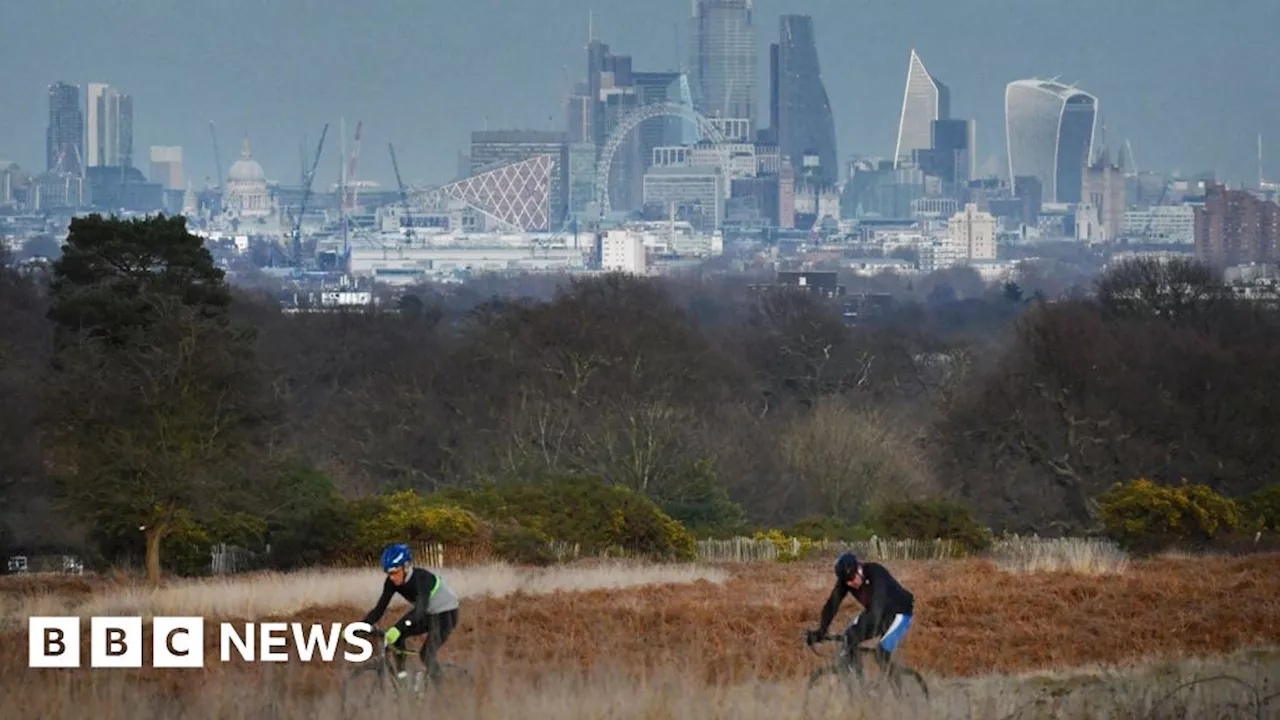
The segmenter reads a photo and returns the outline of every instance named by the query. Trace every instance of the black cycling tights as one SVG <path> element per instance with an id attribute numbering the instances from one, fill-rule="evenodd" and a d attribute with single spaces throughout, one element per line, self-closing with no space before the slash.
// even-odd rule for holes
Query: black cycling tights
<path id="1" fill-rule="evenodd" d="M 396 641 L 393 646 L 402 651 L 406 650 L 405 642 L 407 637 L 414 637 L 425 633 L 429 636 L 419 652 L 419 656 L 433 678 L 438 678 L 440 670 L 436 657 L 437 653 L 457 626 L 459 617 L 459 610 L 455 609 L 446 612 L 428 616 L 426 623 L 414 632 L 402 634 Z M 396 656 L 397 663 L 396 667 L 397 671 L 404 670 L 403 660 L 400 656 Z"/>

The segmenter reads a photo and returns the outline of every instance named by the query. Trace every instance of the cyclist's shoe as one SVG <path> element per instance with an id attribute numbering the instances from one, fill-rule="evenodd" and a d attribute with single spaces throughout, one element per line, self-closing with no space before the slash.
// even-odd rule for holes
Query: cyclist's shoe
<path id="1" fill-rule="evenodd" d="M 806 644 L 811 646 L 822 642 L 824 635 L 823 633 L 817 630 L 805 630 L 805 640 Z"/>

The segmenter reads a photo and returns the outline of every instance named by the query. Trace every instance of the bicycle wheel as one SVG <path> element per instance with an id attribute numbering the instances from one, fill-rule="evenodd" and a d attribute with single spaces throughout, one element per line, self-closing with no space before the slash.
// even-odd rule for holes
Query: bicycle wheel
<path id="1" fill-rule="evenodd" d="M 343 717 L 348 717 L 359 708 L 366 708 L 380 694 L 386 691 L 388 682 L 382 661 L 378 660 L 360 666 L 352 670 L 343 681 L 340 690 Z"/>
<path id="2" fill-rule="evenodd" d="M 426 671 L 422 670 L 418 671 L 420 679 L 426 682 L 416 683 L 415 687 L 421 688 L 418 693 L 426 695 L 435 694 L 456 695 L 461 692 L 468 692 L 474 689 L 474 681 L 469 670 L 461 665 L 446 662 L 440 664 L 440 678 L 434 683 L 426 681 Z"/>
<path id="3" fill-rule="evenodd" d="M 927 704 L 930 698 L 928 686 L 923 676 L 911 667 L 900 663 L 894 663 L 891 672 L 891 679 L 900 698 L 907 700 L 921 700 Z"/>
<path id="4" fill-rule="evenodd" d="M 857 681 L 848 667 L 836 663 L 818 668 L 812 672 L 807 683 L 806 702 L 807 715 L 814 716 L 836 713 L 851 707 L 856 698 Z"/>

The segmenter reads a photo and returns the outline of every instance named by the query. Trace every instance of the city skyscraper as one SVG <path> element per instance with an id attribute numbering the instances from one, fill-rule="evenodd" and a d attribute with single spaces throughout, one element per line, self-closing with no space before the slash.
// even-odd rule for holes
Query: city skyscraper
<path id="1" fill-rule="evenodd" d="M 928 72 L 918 54 L 912 49 L 910 55 L 909 65 L 895 149 L 895 169 L 906 163 L 913 161 L 913 151 L 930 149 L 932 145 L 932 125 L 933 121 L 950 119 L 950 92 L 949 87 Z"/>
<path id="2" fill-rule="evenodd" d="M 1043 202 L 1075 203 L 1080 201 L 1084 168 L 1093 154 L 1094 130 L 1098 105 L 1097 98 L 1085 91 L 1053 81 L 1022 79 L 1007 84 L 1005 99 L 1006 127 L 1010 177 L 1033 176 L 1040 182 Z"/>
<path id="3" fill-rule="evenodd" d="M 804 158 L 806 154 L 816 155 L 819 161 L 814 178 L 822 186 L 834 185 L 839 178 L 834 122 L 828 96 L 822 81 L 812 18 L 805 15 L 783 15 L 780 20 L 780 40 L 777 46 L 775 84 L 770 93 L 771 101 L 777 104 L 770 113 L 775 123 L 776 139 L 781 155 L 788 158 L 798 177 L 805 177 Z"/>
<path id="4" fill-rule="evenodd" d="M 85 120 L 81 107 L 79 86 L 58 82 L 48 86 L 48 107 L 49 117 L 46 142 L 46 168 L 47 172 L 66 173 L 78 176 L 82 174 L 84 162 L 84 140 Z"/>
<path id="5" fill-rule="evenodd" d="M 166 190 L 179 190 L 185 188 L 185 180 L 183 168 L 183 155 L 181 146 L 150 146 L 150 166 L 149 181 L 159 184 Z"/>
<path id="6" fill-rule="evenodd" d="M 510 208 L 511 216 L 505 219 L 517 218 L 516 223 L 526 230 L 554 230 L 563 221 L 569 205 L 569 146 L 567 133 L 524 130 L 472 131 L 470 152 L 471 166 L 470 190 L 486 197 L 486 203 L 496 203 Z M 542 162 L 531 164 L 531 160 L 545 160 L 548 175 L 546 187 L 540 187 Z"/>
<path id="7" fill-rule="evenodd" d="M 133 102 L 131 96 L 122 94 L 109 85 L 102 83 L 89 83 L 87 88 L 86 154 L 86 167 L 117 166 L 132 167 L 133 121 Z"/>
<path id="8" fill-rule="evenodd" d="M 692 53 L 690 67 L 693 78 L 695 109 L 709 117 L 748 120 L 751 134 L 756 126 L 756 93 L 757 59 L 756 36 L 752 21 L 752 0 L 693 0 L 691 43 Z"/>

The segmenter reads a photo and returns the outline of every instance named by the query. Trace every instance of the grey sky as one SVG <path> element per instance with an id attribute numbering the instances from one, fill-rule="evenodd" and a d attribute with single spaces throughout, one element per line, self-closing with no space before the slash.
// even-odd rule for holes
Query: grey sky
<path id="1" fill-rule="evenodd" d="M 675 68 L 677 21 L 682 44 L 687 32 L 688 0 L 0 0 L 0 157 L 43 170 L 47 84 L 107 82 L 135 96 L 135 163 L 145 170 L 148 145 L 182 144 L 187 177 L 199 187 L 214 171 L 208 121 L 217 122 L 223 171 L 236 159 L 245 133 L 270 178 L 291 183 L 299 178 L 299 145 L 305 133 L 313 147 L 325 122 L 331 123 L 317 184 L 337 179 L 338 119 L 346 117 L 349 146 L 357 120 L 365 121 L 359 176 L 394 186 L 386 144 L 392 141 L 406 181 L 441 181 L 450 178 L 474 128 L 563 128 L 563 98 L 584 73 L 588 7 L 595 10 L 595 34 L 618 52 L 632 54 L 638 69 Z M 776 38 L 780 12 L 813 14 L 842 162 L 853 153 L 891 155 L 910 47 L 915 47 L 930 70 L 953 88 L 953 114 L 977 120 L 979 164 L 1003 156 L 1003 90 L 1006 82 L 1022 77 L 1058 75 L 1097 95 L 1113 149 L 1129 137 L 1139 166 L 1188 173 L 1212 168 L 1229 181 L 1256 180 L 1256 136 L 1268 136 L 1268 177 L 1280 177 L 1280 0 L 1236 0 L 1211 4 L 1183 0 L 757 0 L 755 14 L 761 47 L 758 103 L 766 108 L 767 44 Z"/>

